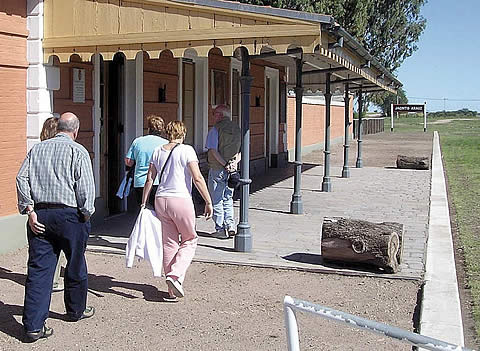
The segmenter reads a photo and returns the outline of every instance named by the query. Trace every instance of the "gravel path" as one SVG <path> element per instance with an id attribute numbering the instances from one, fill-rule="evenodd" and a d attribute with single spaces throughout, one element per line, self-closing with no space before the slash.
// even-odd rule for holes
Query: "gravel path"
<path id="1" fill-rule="evenodd" d="M 289 295 L 407 329 L 412 331 L 414 314 L 419 286 L 419 282 L 361 277 L 351 277 L 282 270 L 195 263 L 190 268 L 185 286 L 187 297 L 178 303 L 164 303 L 161 298 L 166 292 L 166 284 L 152 277 L 150 267 L 144 262 L 131 269 L 124 268 L 124 258 L 119 255 L 87 253 L 89 272 L 89 304 L 96 306 L 97 314 L 91 319 L 70 323 L 62 320 L 64 311 L 62 293 L 53 293 L 49 324 L 55 331 L 51 338 L 31 344 L 23 344 L 21 322 L 27 251 L 23 249 L 0 257 L 0 350 L 243 350 L 286 350 L 286 338 L 283 317 L 283 297 Z M 409 346 L 378 335 L 362 332 L 309 315 L 298 313 L 301 350 L 411 350 Z"/>

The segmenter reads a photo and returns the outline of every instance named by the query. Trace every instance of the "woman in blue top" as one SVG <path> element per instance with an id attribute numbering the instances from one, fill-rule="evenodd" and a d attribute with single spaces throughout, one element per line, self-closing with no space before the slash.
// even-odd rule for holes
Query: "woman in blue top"
<path id="1" fill-rule="evenodd" d="M 134 140 L 127 153 L 125 160 L 125 165 L 131 167 L 135 164 L 134 179 L 134 189 L 138 205 L 141 205 L 143 190 L 146 180 L 151 158 L 154 150 L 158 147 L 166 144 L 169 142 L 162 137 L 164 130 L 164 121 L 161 116 L 153 115 L 147 116 L 148 135 L 139 137 Z M 148 202 L 153 208 L 156 189 L 158 185 L 158 180 L 156 179 L 154 183 L 154 187 Z"/>

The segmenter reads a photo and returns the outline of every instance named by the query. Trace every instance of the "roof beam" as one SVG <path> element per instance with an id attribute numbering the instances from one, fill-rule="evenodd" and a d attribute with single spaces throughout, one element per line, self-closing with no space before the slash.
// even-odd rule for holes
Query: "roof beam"
<path id="1" fill-rule="evenodd" d="M 343 67 L 331 67 L 333 68 L 322 69 L 318 70 L 306 71 L 303 72 L 303 75 L 315 74 L 330 73 L 349 70 L 347 68 Z"/>
<path id="2" fill-rule="evenodd" d="M 364 80 L 368 80 L 367 79 L 363 77 L 359 77 L 357 78 L 339 79 L 336 80 L 331 82 L 333 84 L 337 83 L 341 83 L 356 82 Z"/>

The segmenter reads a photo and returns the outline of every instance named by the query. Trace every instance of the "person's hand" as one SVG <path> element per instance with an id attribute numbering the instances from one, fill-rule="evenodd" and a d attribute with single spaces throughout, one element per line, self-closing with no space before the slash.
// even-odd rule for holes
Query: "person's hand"
<path id="1" fill-rule="evenodd" d="M 211 218 L 213 214 L 213 205 L 210 203 L 206 203 L 205 206 L 204 215 L 207 220 Z"/>
<path id="2" fill-rule="evenodd" d="M 232 158 L 232 159 L 228 161 L 224 168 L 226 169 L 228 173 L 231 173 L 237 170 L 237 163 L 235 158 Z"/>
<path id="3" fill-rule="evenodd" d="M 39 222 L 38 221 L 37 215 L 33 210 L 28 217 L 28 222 L 30 227 L 32 231 L 35 235 L 40 235 L 45 232 L 45 226 Z"/>

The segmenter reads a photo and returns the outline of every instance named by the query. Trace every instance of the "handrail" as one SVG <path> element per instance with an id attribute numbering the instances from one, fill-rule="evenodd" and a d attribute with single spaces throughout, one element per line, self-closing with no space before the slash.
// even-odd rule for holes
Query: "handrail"
<path id="1" fill-rule="evenodd" d="M 295 310 L 311 313 L 324 318 L 340 323 L 344 323 L 352 327 L 365 330 L 395 339 L 404 343 L 416 346 L 424 349 L 438 351 L 450 351 L 454 350 L 461 351 L 470 351 L 470 349 L 408 331 L 404 329 L 377 322 L 323 306 L 287 296 L 284 297 L 284 308 L 285 322 L 287 334 L 288 351 L 300 351 L 299 345 L 298 328 L 295 314 Z"/>

